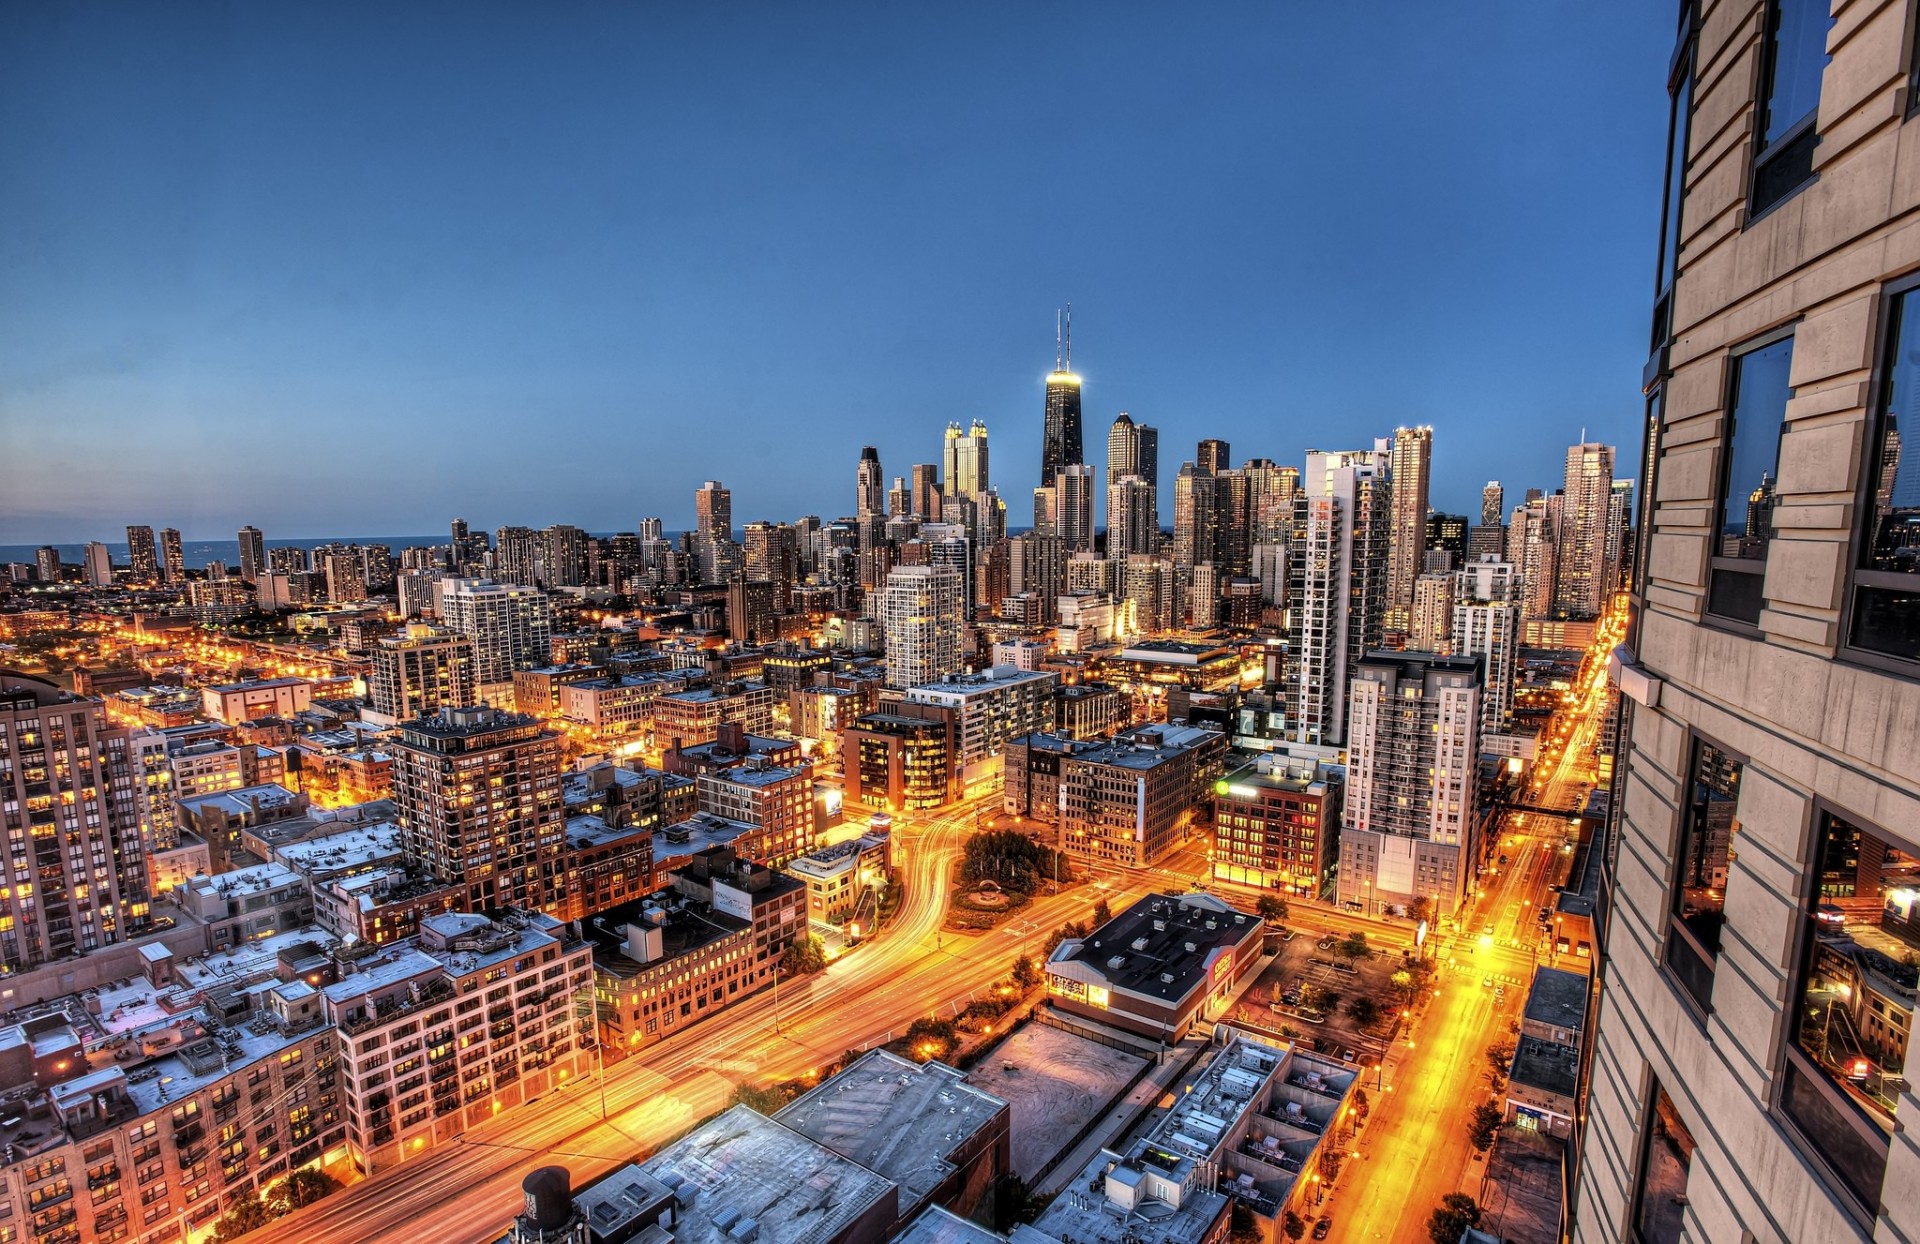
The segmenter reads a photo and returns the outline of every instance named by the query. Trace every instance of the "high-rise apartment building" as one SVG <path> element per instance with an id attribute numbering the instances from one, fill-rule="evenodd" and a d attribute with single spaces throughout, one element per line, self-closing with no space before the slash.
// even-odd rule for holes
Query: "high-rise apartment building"
<path id="1" fill-rule="evenodd" d="M 887 494 L 887 517 L 892 518 L 903 518 L 910 517 L 912 513 L 912 494 L 904 476 L 895 476 Z"/>
<path id="2" fill-rule="evenodd" d="M 1641 480 L 1629 632 L 1615 668 L 1625 721 L 1606 846 L 1597 1035 L 1583 1070 L 1584 1121 L 1577 1129 L 1576 1241 L 1852 1241 L 1920 1239 L 1920 1117 L 1909 1063 L 1920 941 L 1920 680 L 1920 456 L 1902 451 L 1920 405 L 1920 236 L 1908 154 L 1920 135 L 1911 100 L 1912 8 L 1809 0 L 1736 0 L 1683 11 L 1670 86 L 1672 114 L 1647 380 L 1650 471 Z"/>
<path id="3" fill-rule="evenodd" d="M 168 585 L 185 583 L 185 571 L 182 536 L 179 530 L 165 527 L 158 534 L 161 581 Z"/>
<path id="4" fill-rule="evenodd" d="M 35 571 L 38 582 L 45 584 L 59 583 L 63 573 L 61 555 L 57 546 L 40 546 L 36 551 Z"/>
<path id="5" fill-rule="evenodd" d="M 991 489 L 987 427 L 981 420 L 973 420 L 969 428 L 964 431 L 958 423 L 950 423 L 946 431 L 943 449 L 943 460 L 945 476 L 944 494 L 949 497 L 959 496 L 968 497 Z M 931 517 L 938 512 L 937 508 L 926 517 Z"/>
<path id="6" fill-rule="evenodd" d="M 129 555 L 130 577 L 135 583 L 150 585 L 159 580 L 159 567 L 154 529 L 147 525 L 127 526 L 126 533 Z"/>
<path id="7" fill-rule="evenodd" d="M 1127 476 L 1138 476 L 1151 487 L 1157 487 L 1157 429 L 1148 425 L 1136 424 L 1126 412 L 1120 412 L 1110 429 L 1108 447 L 1108 485 Z"/>
<path id="8" fill-rule="evenodd" d="M 393 790 L 403 845 L 409 858 L 421 864 L 443 884 L 465 888 L 469 911 L 514 905 L 535 910 L 550 904 L 565 847 L 565 809 L 561 790 L 562 750 L 560 737 L 530 717 L 488 708 L 444 709 L 440 714 L 404 724 L 398 740 L 388 745 L 393 758 Z"/>
<path id="9" fill-rule="evenodd" d="M 240 577 L 251 583 L 268 567 L 263 535 L 260 529 L 249 525 L 241 527 L 238 532 L 238 542 Z"/>
<path id="10" fill-rule="evenodd" d="M 1071 310 L 1066 313 L 1063 330 L 1057 337 L 1056 368 L 1046 378 L 1042 460 L 1040 477 L 1043 487 L 1051 486 L 1060 472 L 1066 468 L 1083 463 L 1081 398 L 1082 380 L 1071 371 Z M 949 479 L 947 488 L 952 489 L 954 483 Z"/>
<path id="11" fill-rule="evenodd" d="M 1206 475 L 1218 475 L 1230 468 L 1230 444 L 1224 440 L 1210 438 L 1198 441 L 1195 463 L 1198 470 Z"/>
<path id="12" fill-rule="evenodd" d="M 1432 444 L 1432 428 L 1424 426 L 1397 428 L 1393 436 L 1390 467 L 1391 487 L 1391 520 L 1385 630 L 1403 632 L 1408 629 L 1415 582 L 1422 569 L 1428 511 Z"/>
<path id="13" fill-rule="evenodd" d="M 1194 462 L 1183 463 L 1174 482 L 1174 503 L 1172 556 L 1175 563 L 1188 571 L 1195 565 L 1215 562 L 1221 556 L 1218 523 L 1221 508 L 1218 502 L 1219 479 L 1211 473 L 1200 469 Z"/>
<path id="14" fill-rule="evenodd" d="M 694 534 L 694 550 L 703 582 L 720 583 L 730 577 L 740 559 L 739 547 L 734 543 L 730 492 L 719 481 L 704 481 L 696 493 L 696 530 Z"/>
<path id="15" fill-rule="evenodd" d="M 1346 686 L 1361 657 L 1381 643 L 1389 541 L 1388 469 L 1389 441 L 1378 439 L 1373 450 L 1308 452 L 1296 520 L 1301 537 L 1290 570 L 1288 617 L 1287 731 L 1297 741 L 1333 745 L 1346 740 Z"/>
<path id="16" fill-rule="evenodd" d="M 1475 801 L 1481 724 L 1481 662 L 1477 657 L 1375 652 L 1356 665 L 1351 686 L 1351 723 L 1348 739 L 1348 780 L 1343 810 L 1338 891 L 1341 902 L 1360 902 L 1373 914 L 1429 896 L 1444 914 L 1456 910 L 1474 876 Z"/>
<path id="17" fill-rule="evenodd" d="M 540 587 L 574 587 L 586 585 L 589 580 L 589 537 L 580 527 L 557 523 L 542 530 L 537 545 L 538 555 L 535 582 Z"/>
<path id="18" fill-rule="evenodd" d="M 1559 498 L 1540 497 L 1514 509 L 1511 522 L 1507 528 L 1506 558 L 1515 568 L 1518 586 L 1518 597 L 1527 618 L 1545 618 L 1551 615 L 1555 606 L 1559 549 L 1558 530 Z"/>
<path id="19" fill-rule="evenodd" d="M 1009 595 L 1031 594 L 1038 600 L 1043 622 L 1055 617 L 1057 599 L 1066 587 L 1066 556 L 1058 536 L 1036 533 L 1026 533 L 1007 540 Z"/>
<path id="20" fill-rule="evenodd" d="M 1063 468 L 1055 478 L 1055 528 L 1068 554 L 1092 551 L 1094 546 L 1094 503 L 1095 469 L 1089 464 L 1074 464 Z"/>
<path id="21" fill-rule="evenodd" d="M 935 682 L 962 669 L 961 637 L 967 600 L 962 572 L 950 566 L 921 564 L 897 567 L 889 573 L 879 606 L 885 635 L 888 686 L 903 688 Z"/>
<path id="22" fill-rule="evenodd" d="M 475 697 L 490 702 L 509 694 L 514 670 L 544 667 L 551 662 L 551 604 L 545 594 L 532 587 L 479 580 L 446 579 L 438 587 L 438 615 L 445 626 L 469 638 L 473 644 L 473 672 Z"/>
<path id="23" fill-rule="evenodd" d="M 1504 490 L 1499 481 L 1489 481 L 1483 489 L 1480 526 L 1499 527 L 1504 519 Z"/>
<path id="24" fill-rule="evenodd" d="M 1567 449 L 1565 485 L 1561 506 L 1555 609 L 1562 616 L 1585 619 L 1599 616 L 1611 594 L 1608 553 L 1610 528 L 1608 519 L 1613 512 L 1614 447 L 1596 443 L 1584 443 Z"/>
<path id="25" fill-rule="evenodd" d="M 477 703 L 472 640 L 456 630 L 414 622 L 397 635 L 383 637 L 373 646 L 368 719 L 390 726 L 439 713 L 442 709 L 468 707 Z"/>
<path id="26" fill-rule="evenodd" d="M 1425 573 L 1416 578 L 1407 643 L 1409 650 L 1445 654 L 1451 651 L 1452 617 L 1457 581 L 1454 573 Z"/>
<path id="27" fill-rule="evenodd" d="M 886 515 L 884 477 L 877 449 L 873 446 L 866 446 L 861 449 L 860 459 L 856 469 L 856 516 L 862 520 Z"/>
<path id="28" fill-rule="evenodd" d="M 1479 656 L 1482 661 L 1482 735 L 1504 733 L 1511 725 L 1520 632 L 1521 609 L 1515 599 L 1516 579 L 1513 565 L 1493 557 L 1484 557 L 1468 563 L 1454 575 L 1458 591 L 1452 608 L 1450 651 L 1458 656 Z"/>
<path id="29" fill-rule="evenodd" d="M 1134 554 L 1152 554 L 1158 552 L 1159 532 L 1156 489 L 1140 476 L 1130 474 L 1114 477 L 1107 490 L 1107 538 L 1106 553 L 1109 558 L 1122 559 Z"/>
<path id="30" fill-rule="evenodd" d="M 911 470 L 912 515 L 928 520 L 941 514 L 941 488 L 938 464 L 914 464 Z"/>
<path id="31" fill-rule="evenodd" d="M 86 544 L 84 550 L 84 564 L 86 580 L 89 586 L 102 588 L 113 586 L 113 571 L 110 553 L 107 544 L 97 541 L 91 541 Z"/>
<path id="32" fill-rule="evenodd" d="M 149 920 L 146 869 L 127 731 L 109 726 L 100 700 L 80 699 L 50 683 L 22 675 L 0 674 L 0 821 L 11 849 L 0 857 L 0 968 L 10 973 L 94 950 L 144 932 Z"/>

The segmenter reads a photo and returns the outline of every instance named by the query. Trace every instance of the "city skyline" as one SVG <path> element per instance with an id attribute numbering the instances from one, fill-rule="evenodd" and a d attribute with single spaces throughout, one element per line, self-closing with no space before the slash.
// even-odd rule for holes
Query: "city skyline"
<path id="1" fill-rule="evenodd" d="M 1212 436 L 1282 459 L 1414 422 L 1469 452 L 1435 461 L 1435 504 L 1462 513 L 1485 478 L 1551 478 L 1556 442 L 1632 442 L 1648 220 L 1657 201 L 1660 112 L 1637 87 L 1663 72 L 1657 21 L 1560 15 L 1564 38 L 1529 39 L 1545 18 L 1519 8 L 1424 31 L 1302 15 L 1201 19 L 1169 32 L 1138 16 L 1044 14 L 1028 36 L 1072 49 L 1042 82 L 1017 73 L 1027 47 L 955 19 L 889 17 L 836 44 L 850 22 L 763 14 L 742 31 L 706 18 L 605 17 L 540 32 L 498 15 L 443 43 L 431 22 L 396 21 L 389 47 L 372 52 L 292 15 L 233 18 L 224 52 L 151 15 L 10 14 L 4 109 L 39 95 L 61 102 L 0 142 L 38 198 L 0 191 L 0 207 L 24 222 L 12 298 L 0 306 L 0 449 L 39 464 L 0 511 L 0 543 L 66 542 L 160 520 L 197 539 L 251 522 L 304 533 L 332 531 L 330 491 L 355 484 L 365 530 L 432 530 L 486 498 L 490 521 L 627 531 L 641 513 L 689 526 L 691 488 L 721 473 L 756 517 L 837 510 L 844 442 L 876 444 L 890 477 L 936 456 L 945 424 L 986 421 L 1007 481 L 1034 477 L 1054 310 L 1075 302 L 1088 429 L 1104 429 L 1122 409 L 1163 430 L 1162 512 L 1185 445 Z M 675 127 L 646 124 L 701 75 L 774 74 L 766 98 L 803 96 L 792 119 L 717 101 Z M 1428 63 L 1491 55 L 1522 40 L 1560 53 L 1523 62 L 1552 92 L 1435 81 Z M 1337 116 L 1316 49 L 1364 40 L 1394 86 Z M 1229 60 L 1195 93 L 1112 89 L 1163 57 Z M 869 90 L 779 91 L 787 39 Z M 1602 133 L 1618 178 L 1578 188 L 1557 133 Z M 526 77 L 505 102 L 477 99 L 470 81 L 510 44 Z M 1274 148 L 1266 116 L 1307 115 L 1303 163 L 1247 156 Z M 1051 170 L 1080 188 L 1046 208 L 973 187 L 1022 185 Z M 1329 196 L 1299 195 L 1295 169 L 1342 159 L 1354 180 Z M 893 47 L 932 38 L 947 54 L 909 80 L 887 66 Z M 550 100 L 537 94 L 584 31 L 610 48 L 564 66 L 579 82 Z M 559 419 L 575 434 L 528 473 L 523 448 Z M 1494 343 L 1515 362 L 1490 403 L 1477 356 Z M 1413 184 L 1445 211 L 1415 220 L 1402 207 Z M 657 65 L 660 39 L 685 47 L 686 66 Z M 247 89 L 250 121 L 235 120 L 222 93 Z M 298 472 L 257 466 L 299 446 Z M 445 111 L 466 108 L 473 124 L 450 135 Z M 954 147 L 927 153 L 925 132 L 954 135 Z M 429 453 L 439 468 L 426 479 L 407 462 Z M 595 90 L 614 104 L 582 115 Z"/>

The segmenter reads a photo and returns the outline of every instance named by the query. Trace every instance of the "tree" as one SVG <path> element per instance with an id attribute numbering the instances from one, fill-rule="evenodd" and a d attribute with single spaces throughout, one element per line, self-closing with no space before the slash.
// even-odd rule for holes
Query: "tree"
<path id="1" fill-rule="evenodd" d="M 1469 1138 L 1475 1149 L 1483 1154 L 1491 1148 L 1497 1131 L 1504 1121 L 1504 1111 L 1492 1102 L 1482 1102 L 1474 1109 L 1469 1122 Z"/>
<path id="2" fill-rule="evenodd" d="M 1256 913 L 1267 923 L 1273 925 L 1283 925 L 1289 916 L 1290 910 L 1285 898 L 1269 894 L 1260 896 L 1256 903 Z"/>
<path id="3" fill-rule="evenodd" d="M 275 1186 L 270 1199 L 284 1203 L 288 1210 L 297 1209 L 320 1200 L 340 1187 L 340 1183 L 331 1176 L 316 1168 L 302 1168 L 293 1171 Z"/>
<path id="4" fill-rule="evenodd" d="M 771 1115 L 784 1107 L 788 1102 L 788 1096 L 776 1085 L 759 1086 L 743 1082 L 736 1087 L 733 1104 L 746 1106 L 762 1114 Z"/>
<path id="5" fill-rule="evenodd" d="M 1014 960 L 1010 975 L 1012 981 L 1016 988 L 1022 991 L 1027 991 L 1039 983 L 1040 974 L 1028 956 L 1022 955 Z"/>
<path id="6" fill-rule="evenodd" d="M 1423 921 L 1431 922 L 1434 914 L 1434 899 L 1430 896 L 1422 895 L 1416 897 L 1409 906 L 1408 913 L 1410 918 L 1417 923 Z"/>
<path id="7" fill-rule="evenodd" d="M 818 935 L 806 934 L 797 937 L 789 944 L 781 958 L 781 970 L 789 975 L 796 976 L 813 974 L 823 970 L 826 965 L 824 941 Z"/>
<path id="8" fill-rule="evenodd" d="M 1370 1028 L 1378 1022 L 1381 1016 L 1381 1007 L 1371 996 L 1362 994 L 1357 996 L 1347 1003 L 1346 1013 L 1362 1029 Z"/>
<path id="9" fill-rule="evenodd" d="M 1013 830 L 990 830 L 974 835 L 965 845 L 960 877 L 964 884 L 973 885 L 991 881 L 1005 889 L 1029 895 L 1042 880 L 1067 877 L 1068 870 L 1063 856 L 1023 833 Z"/>
<path id="10" fill-rule="evenodd" d="M 1364 1121 L 1370 1112 L 1370 1099 L 1364 1087 L 1355 1087 L 1351 1096 L 1351 1105 L 1357 1118 Z"/>
<path id="11" fill-rule="evenodd" d="M 1515 1043 L 1502 1041 L 1489 1045 L 1485 1052 L 1486 1061 L 1494 1074 L 1504 1079 L 1511 1067 L 1516 1048 Z"/>
<path id="12" fill-rule="evenodd" d="M 215 1244 L 227 1244 L 250 1232 L 268 1224 L 276 1217 L 272 1208 L 257 1196 L 236 1203 L 217 1221 L 214 1238 Z"/>
<path id="13" fill-rule="evenodd" d="M 1086 925 L 1078 922 L 1068 922 L 1050 934 L 1043 956 L 1049 956 L 1064 940 L 1075 939 L 1083 939 L 1088 936 L 1089 931 Z"/>
<path id="14" fill-rule="evenodd" d="M 1402 992 L 1403 1003 L 1410 1005 L 1413 991 L 1413 976 L 1409 971 L 1402 969 L 1393 973 L 1390 979 L 1391 984 Z"/>
<path id="15" fill-rule="evenodd" d="M 1282 1224 L 1283 1233 L 1288 1240 L 1297 1241 L 1303 1238 L 1306 1233 L 1308 1226 L 1306 1219 L 1297 1212 L 1290 1209 L 1285 1212 Z"/>
<path id="16" fill-rule="evenodd" d="M 1104 925 L 1112 920 L 1112 912 L 1107 899 L 1103 897 L 1096 901 L 1092 915 L 1092 922 L 1095 927 Z"/>
<path id="17" fill-rule="evenodd" d="M 1243 1202 L 1236 1199 L 1232 1202 L 1229 1236 L 1230 1244 L 1257 1244 L 1263 1238 L 1251 1211 Z"/>
<path id="18" fill-rule="evenodd" d="M 1371 957 L 1372 953 L 1366 934 L 1361 931 L 1354 931 L 1337 944 L 1336 951 L 1343 957 L 1349 960 L 1365 960 Z"/>
<path id="19" fill-rule="evenodd" d="M 1454 1191 L 1445 1195 L 1433 1211 L 1428 1222 L 1429 1237 L 1433 1244 L 1457 1244 L 1466 1229 L 1478 1223 L 1481 1212 L 1472 1196 Z"/>

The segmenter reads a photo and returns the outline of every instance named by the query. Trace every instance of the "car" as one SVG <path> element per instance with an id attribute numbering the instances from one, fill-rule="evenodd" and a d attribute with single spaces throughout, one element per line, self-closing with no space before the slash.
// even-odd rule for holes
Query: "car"
<path id="1" fill-rule="evenodd" d="M 1832 903 L 1820 903 L 1815 910 L 1815 918 L 1819 921 L 1824 923 L 1838 925 L 1847 922 L 1844 911 Z"/>
<path id="2" fill-rule="evenodd" d="M 1332 1225 L 1332 1217 L 1324 1217 L 1318 1220 L 1311 1233 L 1311 1238 L 1315 1240 L 1324 1240 L 1330 1233 Z"/>
<path id="3" fill-rule="evenodd" d="M 1488 988 L 1493 988 L 1494 982 L 1491 973 L 1483 978 L 1483 987 Z"/>
<path id="4" fill-rule="evenodd" d="M 1506 853 L 1499 856 L 1498 862 L 1501 866 L 1505 866 L 1509 864 L 1509 857 Z"/>

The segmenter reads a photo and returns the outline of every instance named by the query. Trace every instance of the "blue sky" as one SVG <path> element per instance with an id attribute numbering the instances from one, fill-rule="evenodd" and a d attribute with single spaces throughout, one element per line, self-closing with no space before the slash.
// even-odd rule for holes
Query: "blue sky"
<path id="1" fill-rule="evenodd" d="M 1163 483 L 1206 435 L 1230 440 L 1235 461 L 1360 445 L 1404 422 L 1435 425 L 1435 505 L 1468 511 L 1486 479 L 1552 488 L 1581 429 L 1635 454 L 1654 255 L 1672 3 L 1306 4 L 1252 5 L 14 4 L 0 18 L 0 543 L 87 539 L 139 521 L 216 539 L 251 521 L 271 537 L 443 530 L 447 519 L 630 530 L 644 514 L 687 526 L 700 480 L 726 481 L 737 521 L 850 512 L 860 445 L 877 444 L 888 476 L 935 459 L 948 421 L 986 420 L 998 483 L 1017 526 L 1029 512 L 1056 306 L 1073 302 L 1091 461 L 1118 410 L 1161 427 Z"/>

